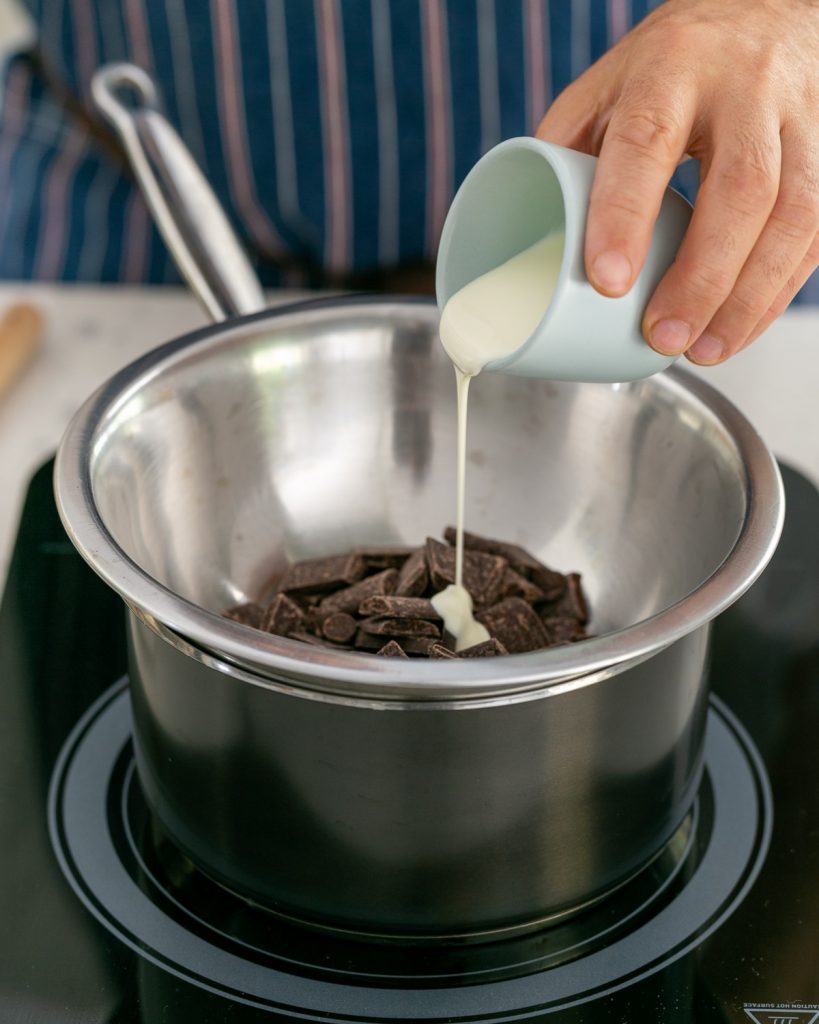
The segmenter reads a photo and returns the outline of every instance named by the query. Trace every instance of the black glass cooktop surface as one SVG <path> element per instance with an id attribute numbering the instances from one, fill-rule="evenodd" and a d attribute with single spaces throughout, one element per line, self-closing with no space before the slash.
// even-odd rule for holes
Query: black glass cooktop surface
<path id="1" fill-rule="evenodd" d="M 0 1024 L 235 1024 L 283 1021 L 415 1021 L 679 1022 L 819 1022 L 819 492 L 803 476 L 783 468 L 788 505 L 784 537 L 770 566 L 748 594 L 715 624 L 704 777 L 696 802 L 674 838 L 650 866 L 608 899 L 567 920 L 501 941 L 402 944 L 320 933 L 247 904 L 201 874 L 157 828 L 144 802 L 132 761 L 122 602 L 84 565 L 67 539 L 55 514 L 49 463 L 32 479 L 0 615 Z"/>

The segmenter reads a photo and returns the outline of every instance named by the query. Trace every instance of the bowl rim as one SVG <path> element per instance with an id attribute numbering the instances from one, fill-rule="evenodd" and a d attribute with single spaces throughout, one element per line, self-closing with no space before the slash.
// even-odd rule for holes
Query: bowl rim
<path id="1" fill-rule="evenodd" d="M 146 621 L 154 620 L 190 643 L 250 672 L 264 685 L 264 678 L 326 692 L 407 702 L 486 697 L 552 687 L 583 676 L 599 681 L 601 670 L 642 659 L 704 626 L 739 598 L 761 574 L 776 549 L 784 519 L 784 490 L 774 457 L 747 418 L 721 393 L 695 375 L 676 367 L 662 372 L 663 386 L 696 398 L 718 420 L 737 449 L 744 472 L 746 510 L 736 542 L 716 570 L 685 597 L 651 617 L 620 630 L 574 644 L 531 653 L 461 661 L 390 659 L 314 646 L 254 630 L 209 611 L 180 596 L 150 576 L 116 543 L 104 524 L 94 501 L 91 479 L 93 450 L 99 427 L 112 412 L 188 348 L 220 344 L 251 326 L 267 321 L 281 327 L 287 319 L 316 313 L 378 309 L 386 316 L 396 307 L 415 307 L 421 316 L 435 313 L 434 300 L 424 296 L 354 295 L 304 299 L 197 329 L 158 346 L 118 371 L 86 400 L 73 417 L 58 448 L 54 473 L 55 495 L 60 518 L 72 543 L 91 567 Z"/>

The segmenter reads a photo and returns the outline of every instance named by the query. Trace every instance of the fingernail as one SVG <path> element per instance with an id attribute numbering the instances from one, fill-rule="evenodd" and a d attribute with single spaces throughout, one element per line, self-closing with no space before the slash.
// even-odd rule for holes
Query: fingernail
<path id="1" fill-rule="evenodd" d="M 593 283 L 598 285 L 607 291 L 618 293 L 625 292 L 631 282 L 632 270 L 630 261 L 620 253 L 615 251 L 608 251 L 598 255 L 594 260 L 591 268 L 592 272 Z"/>
<path id="2" fill-rule="evenodd" d="M 703 333 L 687 353 L 688 357 L 693 361 L 700 364 L 708 365 L 716 363 L 722 359 L 724 352 L 724 345 L 720 340 L 713 336 Z"/>
<path id="3" fill-rule="evenodd" d="M 655 323 L 650 332 L 651 341 L 654 348 L 663 354 L 671 356 L 680 354 L 685 348 L 690 338 L 691 332 L 689 326 L 682 321 L 674 319 L 663 319 Z"/>

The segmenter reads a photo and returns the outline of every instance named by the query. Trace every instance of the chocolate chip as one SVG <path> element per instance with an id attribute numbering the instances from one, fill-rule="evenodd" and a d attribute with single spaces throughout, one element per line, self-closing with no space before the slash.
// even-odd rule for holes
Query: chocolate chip
<path id="1" fill-rule="evenodd" d="M 429 576 L 424 548 L 419 548 L 409 557 L 400 570 L 394 593 L 398 596 L 421 596 L 427 588 L 429 581 Z"/>
<path id="2" fill-rule="evenodd" d="M 267 632 L 283 636 L 288 636 L 295 630 L 302 629 L 305 624 L 305 614 L 302 610 L 287 594 L 279 593 L 274 598 L 265 612 L 261 627 Z"/>
<path id="3" fill-rule="evenodd" d="M 363 600 L 374 595 L 384 595 L 392 593 L 400 576 L 395 569 L 387 569 L 375 575 L 366 577 L 349 587 L 339 590 L 323 599 L 318 609 L 318 614 L 322 617 L 335 612 L 355 613 Z"/>
<path id="4" fill-rule="evenodd" d="M 390 640 L 376 652 L 377 655 L 383 657 L 394 657 L 407 658 L 408 656 L 399 643 L 394 640 Z"/>
<path id="5" fill-rule="evenodd" d="M 301 561 L 289 566 L 278 586 L 278 590 L 290 594 L 306 595 L 324 593 L 337 587 L 356 582 L 364 575 L 365 567 L 364 559 L 352 552 L 344 555 L 329 556 Z"/>
<path id="6" fill-rule="evenodd" d="M 475 617 L 488 629 L 490 636 L 499 640 L 510 653 L 522 653 L 535 650 L 547 646 L 549 638 L 544 626 L 534 609 L 520 598 L 512 597 L 479 612 Z"/>
<path id="7" fill-rule="evenodd" d="M 371 634 L 398 637 L 428 637 L 439 638 L 441 634 L 440 628 L 434 623 L 427 620 L 403 618 L 382 618 L 367 618 L 360 623 L 361 630 Z"/>
<path id="8" fill-rule="evenodd" d="M 366 598 L 359 606 L 358 610 L 361 615 L 370 616 L 387 616 L 395 618 L 414 618 L 438 621 L 441 617 L 428 599 L 416 597 L 402 597 L 394 596 L 375 596 Z"/>
<path id="9" fill-rule="evenodd" d="M 344 644 L 353 639 L 357 629 L 357 622 L 352 616 L 344 612 L 335 612 L 326 617 L 323 621 L 321 627 L 323 635 L 328 639 L 337 643 Z"/>
<path id="10" fill-rule="evenodd" d="M 459 652 L 459 656 L 463 658 L 495 656 L 506 655 L 509 653 L 505 646 L 495 637 L 490 637 L 490 639 L 468 647 Z"/>
<path id="11" fill-rule="evenodd" d="M 367 571 L 375 569 L 400 568 L 416 549 L 414 547 L 394 545 L 384 545 L 382 546 L 365 546 L 356 548 L 354 552 L 363 559 Z"/>
<path id="12" fill-rule="evenodd" d="M 504 572 L 508 564 L 503 557 L 475 551 L 464 551 L 463 585 L 469 592 L 476 608 L 493 604 L 498 597 Z M 432 586 L 438 591 L 455 582 L 455 549 L 433 538 L 426 538 L 426 553 Z"/>
<path id="13" fill-rule="evenodd" d="M 244 625 L 254 628 L 260 628 L 264 614 L 264 610 L 260 605 L 255 602 L 247 602 L 230 608 L 223 612 L 223 616 Z"/>

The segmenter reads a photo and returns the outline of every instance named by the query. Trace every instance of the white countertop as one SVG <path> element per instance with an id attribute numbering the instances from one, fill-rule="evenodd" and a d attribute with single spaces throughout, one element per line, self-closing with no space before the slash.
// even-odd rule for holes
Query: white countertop
<path id="1" fill-rule="evenodd" d="M 195 300 L 184 289 L 110 286 L 20 285 L 5 283 L 0 284 L 0 311 L 21 298 L 39 305 L 48 319 L 43 347 L 29 369 L 0 403 L 0 584 L 5 576 L 27 481 L 34 470 L 53 453 L 70 417 L 82 401 L 111 374 L 153 346 L 206 322 Z M 763 338 L 743 354 L 716 368 L 696 370 L 721 390 L 748 416 L 777 455 L 819 482 L 819 309 L 799 309 L 785 313 Z M 271 303 L 294 298 L 294 292 L 271 295 Z"/>

